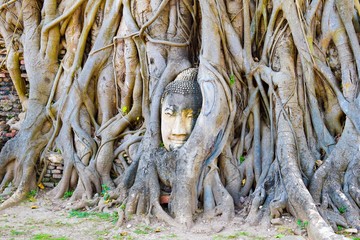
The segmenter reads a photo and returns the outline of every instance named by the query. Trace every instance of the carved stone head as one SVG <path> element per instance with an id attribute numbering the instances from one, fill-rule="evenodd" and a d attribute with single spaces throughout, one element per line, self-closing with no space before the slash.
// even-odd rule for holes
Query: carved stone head
<path id="1" fill-rule="evenodd" d="M 180 73 L 173 82 L 167 85 L 162 97 L 161 120 L 161 130 L 163 143 L 165 148 L 170 151 L 180 148 L 188 139 L 193 129 L 201 109 L 202 101 L 202 97 L 200 88 L 197 82 L 197 68 L 189 68 Z"/>

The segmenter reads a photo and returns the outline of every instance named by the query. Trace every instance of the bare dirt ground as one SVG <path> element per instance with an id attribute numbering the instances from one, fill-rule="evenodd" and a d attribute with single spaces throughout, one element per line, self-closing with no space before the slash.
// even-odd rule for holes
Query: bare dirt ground
<path id="1" fill-rule="evenodd" d="M 244 220 L 239 214 L 229 223 L 223 225 L 220 221 L 213 223 L 205 222 L 198 224 L 189 231 L 184 231 L 167 225 L 152 218 L 150 224 L 143 218 L 135 218 L 127 222 L 120 228 L 115 228 L 116 215 L 109 213 L 100 213 L 85 211 L 72 211 L 65 208 L 70 206 L 68 200 L 52 201 L 45 193 L 45 191 L 40 191 L 27 199 L 18 206 L 0 212 L 0 239 L 22 239 L 43 240 L 47 239 L 52 240 L 65 240 L 76 239 L 74 240 L 91 239 L 97 240 L 104 239 L 126 239 L 130 240 L 135 239 L 185 239 L 194 240 L 211 239 L 215 240 L 232 239 L 242 239 L 246 240 L 250 239 L 259 240 L 271 239 L 294 240 L 307 240 L 306 231 L 301 228 L 295 219 L 289 216 L 281 219 L 281 225 L 255 226 L 251 226 L 244 224 Z"/>

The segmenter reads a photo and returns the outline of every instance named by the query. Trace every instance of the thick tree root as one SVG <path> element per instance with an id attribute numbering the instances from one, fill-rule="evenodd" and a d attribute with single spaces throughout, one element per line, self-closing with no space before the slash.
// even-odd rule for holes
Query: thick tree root
<path id="1" fill-rule="evenodd" d="M 229 221 L 234 217 L 234 200 L 225 188 L 222 183 L 220 179 L 217 167 L 212 166 L 206 176 L 204 180 L 204 218 L 210 219 L 220 215 L 222 220 Z"/>

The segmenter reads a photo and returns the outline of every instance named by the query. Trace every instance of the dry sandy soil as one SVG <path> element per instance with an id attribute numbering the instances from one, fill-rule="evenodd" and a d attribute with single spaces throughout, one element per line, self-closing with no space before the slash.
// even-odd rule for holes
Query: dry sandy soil
<path id="1" fill-rule="evenodd" d="M 77 211 L 72 211 L 64 209 L 71 204 L 67 200 L 53 201 L 41 191 L 33 197 L 30 197 L 18 206 L 0 212 L 0 239 L 27 239 L 40 240 L 51 239 L 64 240 L 73 239 L 77 240 L 86 239 L 92 239 L 96 240 L 105 239 L 182 239 L 196 240 L 209 239 L 217 240 L 230 239 L 242 239 L 246 240 L 250 239 L 259 240 L 271 239 L 294 240 L 303 240 L 307 239 L 305 231 L 301 231 L 300 228 L 294 219 L 290 217 L 286 217 L 282 219 L 283 225 L 255 226 L 249 226 L 244 223 L 244 219 L 240 216 L 236 216 L 232 222 L 226 224 L 222 224 L 218 222 L 212 223 L 206 222 L 196 226 L 192 230 L 184 232 L 174 227 L 170 227 L 165 224 L 152 218 L 150 225 L 144 219 L 138 218 L 125 223 L 121 228 L 115 228 L 116 215 L 107 213 L 96 213 Z M 301 236 L 294 234 L 303 234 Z"/>

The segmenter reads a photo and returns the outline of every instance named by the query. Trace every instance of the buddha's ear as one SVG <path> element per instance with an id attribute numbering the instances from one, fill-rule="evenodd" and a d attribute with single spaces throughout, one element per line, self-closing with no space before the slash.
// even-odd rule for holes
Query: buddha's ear
<path id="1" fill-rule="evenodd" d="M 165 97 L 164 94 L 161 98 L 161 103 L 160 101 L 161 105 L 162 105 L 164 101 L 164 100 L 167 95 Z"/>
<path id="2" fill-rule="evenodd" d="M 217 93 L 215 84 L 213 83 L 215 82 L 210 80 L 206 81 L 206 80 L 202 82 L 201 85 L 203 91 L 206 95 L 205 102 L 204 101 L 202 107 L 204 107 L 204 115 L 209 115 L 213 109 L 214 105 L 215 105 L 216 93 Z"/>

